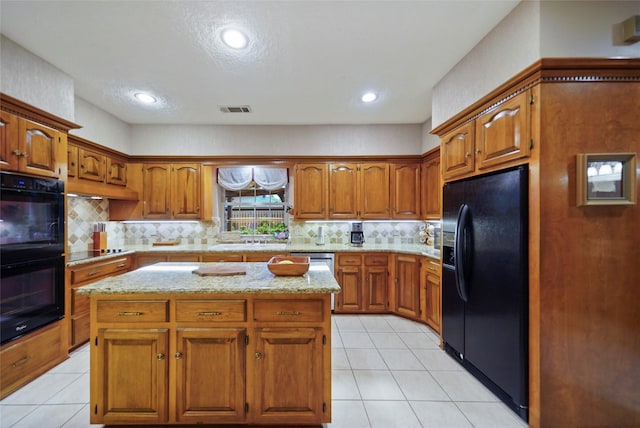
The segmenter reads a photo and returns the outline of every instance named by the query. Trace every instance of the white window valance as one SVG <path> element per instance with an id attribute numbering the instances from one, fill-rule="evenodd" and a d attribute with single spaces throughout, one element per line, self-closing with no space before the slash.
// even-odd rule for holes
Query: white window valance
<path id="1" fill-rule="evenodd" d="M 287 168 L 258 167 L 222 167 L 218 169 L 217 179 L 219 184 L 224 188 L 228 190 L 240 190 L 246 188 L 252 181 L 261 187 L 267 190 L 275 190 L 284 187 L 288 181 L 288 172 Z"/>

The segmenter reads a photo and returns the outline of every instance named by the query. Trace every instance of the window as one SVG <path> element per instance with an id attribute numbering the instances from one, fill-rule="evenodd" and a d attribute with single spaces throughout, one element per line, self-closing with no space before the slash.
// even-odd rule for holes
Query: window
<path id="1" fill-rule="evenodd" d="M 223 231 L 238 231 L 242 234 L 250 235 L 255 239 L 287 239 L 288 235 L 285 216 L 286 210 L 286 187 L 288 175 L 286 169 L 278 168 L 238 167 L 240 168 L 218 168 L 218 182 L 222 189 L 224 197 Z"/>

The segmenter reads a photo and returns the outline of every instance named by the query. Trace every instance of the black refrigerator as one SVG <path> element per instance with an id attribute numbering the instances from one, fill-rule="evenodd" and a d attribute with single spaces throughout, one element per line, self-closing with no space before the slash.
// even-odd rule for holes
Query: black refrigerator
<path id="1" fill-rule="evenodd" d="M 443 188 L 442 259 L 442 333 L 445 350 L 523 419 L 528 420 L 528 167 L 525 165 L 467 179 L 446 183 Z"/>

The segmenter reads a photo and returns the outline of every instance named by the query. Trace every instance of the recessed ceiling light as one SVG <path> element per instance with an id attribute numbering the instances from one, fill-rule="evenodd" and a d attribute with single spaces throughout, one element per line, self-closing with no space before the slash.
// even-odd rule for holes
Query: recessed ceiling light
<path id="1" fill-rule="evenodd" d="M 157 102 L 157 98 L 153 96 L 146 93 L 139 92 L 134 94 L 134 97 L 139 101 L 146 104 L 152 104 Z"/>
<path id="2" fill-rule="evenodd" d="M 363 94 L 361 98 L 362 101 L 366 103 L 369 103 L 375 101 L 377 98 L 377 94 L 376 94 L 373 92 L 368 92 L 364 94 Z"/>
<path id="3" fill-rule="evenodd" d="M 233 29 L 229 29 L 222 32 L 222 39 L 225 44 L 230 47 L 234 49 L 242 49 L 246 47 L 248 43 L 248 39 L 247 36 L 238 30 Z"/>

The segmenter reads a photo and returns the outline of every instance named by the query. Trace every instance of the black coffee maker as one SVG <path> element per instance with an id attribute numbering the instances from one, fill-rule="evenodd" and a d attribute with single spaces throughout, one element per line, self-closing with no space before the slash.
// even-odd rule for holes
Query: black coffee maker
<path id="1" fill-rule="evenodd" d="M 355 222 L 351 223 L 350 242 L 351 246 L 362 246 L 365 240 L 363 230 L 363 222 Z"/>

